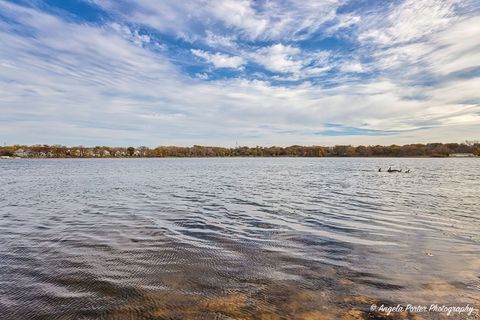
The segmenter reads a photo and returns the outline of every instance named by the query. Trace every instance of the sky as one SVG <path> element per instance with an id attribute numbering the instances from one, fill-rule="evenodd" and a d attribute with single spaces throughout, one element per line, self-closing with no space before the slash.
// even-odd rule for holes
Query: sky
<path id="1" fill-rule="evenodd" d="M 290 0 L 46 0 L 11 1 L 0 0 L 0 142 L 8 144 L 44 144 L 129 146 L 188 145 L 249 146 L 400 144 L 435 142 L 457 142 L 480 139 L 480 0 L 407 0 L 403 1 L 345 0 L 298 1 Z"/>

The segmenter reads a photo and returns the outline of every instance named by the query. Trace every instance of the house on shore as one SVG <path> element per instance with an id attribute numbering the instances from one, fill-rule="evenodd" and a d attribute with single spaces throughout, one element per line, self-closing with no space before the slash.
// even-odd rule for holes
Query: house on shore
<path id="1" fill-rule="evenodd" d="M 455 154 L 450 154 L 449 157 L 463 158 L 476 157 L 476 155 L 472 153 L 453 153 Z"/>
<path id="2" fill-rule="evenodd" d="M 31 154 L 30 150 L 26 150 L 22 148 L 19 148 L 21 149 L 17 149 L 14 153 L 14 156 L 19 157 L 27 157 L 31 155 Z"/>

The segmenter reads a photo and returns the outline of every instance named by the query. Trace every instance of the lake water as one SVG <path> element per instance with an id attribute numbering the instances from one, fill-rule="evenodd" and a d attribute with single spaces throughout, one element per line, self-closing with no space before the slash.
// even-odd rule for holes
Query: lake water
<path id="1" fill-rule="evenodd" d="M 480 159 L 302 158 L 214 158 L 210 159 L 32 159 L 0 160 L 0 319 L 341 319 L 382 318 L 381 314 L 370 312 L 370 305 L 424 304 L 471 305 L 480 308 Z M 412 170 L 408 173 L 377 172 L 378 167 L 390 167 Z M 430 312 L 414 315 L 423 318 L 437 318 L 444 315 Z M 398 312 L 395 317 L 411 317 Z"/>

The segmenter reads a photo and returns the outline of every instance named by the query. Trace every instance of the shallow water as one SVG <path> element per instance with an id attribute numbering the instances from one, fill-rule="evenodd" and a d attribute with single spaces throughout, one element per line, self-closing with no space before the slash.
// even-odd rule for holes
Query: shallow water
<path id="1" fill-rule="evenodd" d="M 302 158 L 216 158 L 212 159 L 34 159 L 0 160 L 0 318 L 11 319 L 324 319 L 334 318 L 357 319 L 385 316 L 369 311 L 371 304 L 417 304 L 480 305 L 480 159 Z M 411 173 L 377 172 L 378 167 L 411 168 Z M 412 315 L 401 313 L 394 317 L 439 318 L 440 314 L 427 313 Z"/>

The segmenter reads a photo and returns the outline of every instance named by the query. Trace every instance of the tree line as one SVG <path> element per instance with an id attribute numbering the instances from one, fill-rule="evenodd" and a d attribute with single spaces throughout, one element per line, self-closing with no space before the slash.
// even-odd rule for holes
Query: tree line
<path id="1" fill-rule="evenodd" d="M 116 157 L 446 157 L 456 154 L 472 154 L 480 156 L 480 141 L 467 141 L 463 143 L 437 143 L 382 146 L 378 145 L 360 146 L 344 145 L 328 146 L 304 146 L 296 145 L 285 147 L 272 146 L 268 147 L 248 147 L 244 146 L 232 148 L 195 145 L 191 147 L 161 146 L 155 148 L 141 147 L 116 147 L 100 146 L 92 147 L 76 146 L 70 147 L 58 145 L 36 145 L 30 146 L 22 145 L 0 146 L 0 156 L 22 157 L 73 158 Z"/>

